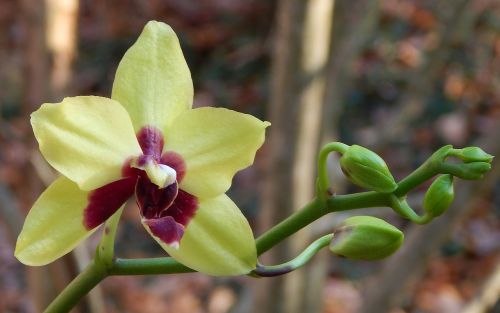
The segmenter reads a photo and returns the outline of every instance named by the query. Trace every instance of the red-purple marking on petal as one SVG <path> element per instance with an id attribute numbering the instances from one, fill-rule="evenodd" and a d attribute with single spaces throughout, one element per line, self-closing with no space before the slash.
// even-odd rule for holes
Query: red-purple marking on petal
<path id="1" fill-rule="evenodd" d="M 173 151 L 169 151 L 162 154 L 161 158 L 160 163 L 163 164 L 167 165 L 175 170 L 177 175 L 177 180 L 180 184 L 184 176 L 186 171 L 186 167 L 185 162 L 181 155 Z"/>
<path id="2" fill-rule="evenodd" d="M 135 184 L 136 186 L 137 177 L 128 177 L 123 179 L 113 182 L 90 192 L 88 196 L 88 204 L 84 211 L 84 219 L 83 223 L 86 228 L 90 230 L 100 225 L 118 210 L 125 201 L 133 195 Z"/>
<path id="3" fill-rule="evenodd" d="M 145 220 L 145 223 L 149 228 L 152 234 L 157 237 L 168 245 L 177 246 L 184 233 L 184 226 L 176 222 L 173 217 L 169 216 L 153 219 L 149 219 Z"/>
<path id="4" fill-rule="evenodd" d="M 149 156 L 153 158 L 157 163 L 160 159 L 164 144 L 164 140 L 163 137 L 162 132 L 153 126 L 144 126 L 137 134 L 137 138 L 140 145 L 145 156 Z"/>
<path id="5" fill-rule="evenodd" d="M 185 226 L 187 226 L 188 223 L 194 216 L 198 207 L 198 202 L 196 197 L 180 189 L 179 190 L 177 196 L 174 201 L 172 205 L 166 210 L 162 212 L 161 216 L 171 216 L 179 223 Z"/>
<path id="6" fill-rule="evenodd" d="M 178 186 L 176 182 L 164 188 L 158 188 L 158 186 L 152 183 L 147 176 L 141 176 L 138 180 L 135 191 L 137 202 L 142 216 L 148 219 L 151 219 L 160 217 L 162 211 L 163 211 L 170 207 L 176 198 L 178 191 Z"/>

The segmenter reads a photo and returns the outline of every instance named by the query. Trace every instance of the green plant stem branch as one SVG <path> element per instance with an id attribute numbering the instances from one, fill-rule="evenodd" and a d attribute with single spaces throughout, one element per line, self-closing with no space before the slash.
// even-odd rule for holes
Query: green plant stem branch
<path id="1" fill-rule="evenodd" d="M 183 265 L 170 257 L 161 257 L 159 258 L 129 259 L 115 259 L 113 265 L 108 271 L 108 275 L 156 275 L 161 274 L 184 273 L 193 272 L 193 270 Z"/>
<path id="2" fill-rule="evenodd" d="M 390 200 L 391 201 L 390 206 L 394 211 L 403 217 L 412 221 L 417 224 L 425 224 L 430 222 L 434 217 L 426 213 L 421 216 L 419 215 L 410 207 L 405 199 L 401 200 L 394 195 L 391 195 Z"/>
<path id="3" fill-rule="evenodd" d="M 59 312 L 67 312 L 77 304 L 79 300 L 101 281 L 108 276 L 115 275 L 142 275 L 167 274 L 193 272 L 193 270 L 181 264 L 170 257 L 135 259 L 116 259 L 110 264 L 106 264 L 102 258 L 96 257 L 88 267 L 73 280 L 46 309 L 45 313 Z M 331 212 L 341 211 L 367 207 L 383 206 L 389 203 L 386 195 L 374 192 L 365 192 L 356 194 L 332 196 L 325 203 L 315 198 L 301 210 L 295 213 L 257 238 L 256 242 L 257 250 L 259 255 L 270 249 L 275 245 L 319 218 Z"/>
<path id="4" fill-rule="evenodd" d="M 408 192 L 439 173 L 442 173 L 442 165 L 450 154 L 450 151 L 453 150 L 452 145 L 447 145 L 442 147 L 432 154 L 430 158 L 425 161 L 422 165 L 415 170 L 408 176 L 398 183 L 398 187 L 393 193 L 396 197 L 401 197 L 407 194 Z"/>
<path id="5" fill-rule="evenodd" d="M 274 226 L 256 239 L 257 254 L 260 255 L 270 249 L 278 243 L 319 218 L 328 213 L 325 204 L 317 198 L 315 198 L 302 209 L 293 214 L 278 224 Z"/>
<path id="6" fill-rule="evenodd" d="M 46 309 L 44 313 L 58 313 L 69 312 L 80 300 L 84 296 L 90 291 L 107 276 L 106 270 L 102 263 L 92 261 L 86 268 L 86 269 L 77 276 L 53 301 Z"/>
<path id="7" fill-rule="evenodd" d="M 396 197 L 401 197 L 407 194 L 408 192 L 439 173 L 438 167 L 432 162 L 428 160 L 413 172 L 405 178 L 398 183 L 398 187 L 393 193 Z"/>
<path id="8" fill-rule="evenodd" d="M 182 273 L 194 271 L 169 257 L 148 259 L 116 259 L 109 263 L 97 256 L 92 263 L 69 284 L 50 305 L 45 312 L 66 312 L 76 305 L 81 298 L 104 278 L 111 275 L 141 275 Z M 372 191 L 347 195 L 333 195 L 323 199 L 315 198 L 302 209 L 279 223 L 257 238 L 256 243 L 258 255 L 267 251 L 277 244 L 314 221 L 329 213 L 371 207 L 378 207 L 385 206 L 390 207 L 391 203 L 390 194 L 376 192 Z M 441 163 L 435 158 L 436 152 L 431 158 L 398 184 L 398 188 L 392 193 L 400 198 L 425 181 L 438 174 L 442 171 Z M 318 168 L 326 172 L 326 156 L 330 153 L 323 149 L 322 161 Z M 107 255 L 112 248 L 109 244 L 103 243 Z M 325 184 L 328 186 L 328 179 Z"/>
<path id="9" fill-rule="evenodd" d="M 105 223 L 102 237 L 96 251 L 96 256 L 106 267 L 110 267 L 113 263 L 114 253 L 114 245 L 118 224 L 124 207 L 122 206 L 119 210 L 112 215 Z"/>
<path id="10" fill-rule="evenodd" d="M 329 213 L 371 207 L 388 206 L 389 202 L 387 195 L 375 192 L 364 192 L 347 195 L 338 195 L 332 196 L 327 199 L 326 203 L 317 198 L 308 203 L 303 209 L 293 214 L 257 238 L 256 242 L 258 255 L 262 254 L 280 242 L 301 229 L 305 227 L 314 221 Z"/>
<path id="11" fill-rule="evenodd" d="M 345 144 L 338 142 L 334 142 L 324 145 L 320 151 L 318 159 L 318 171 L 317 190 L 317 194 L 323 201 L 328 195 L 332 195 L 329 192 L 330 183 L 329 183 L 327 167 L 327 159 L 328 155 L 332 152 L 338 152 L 342 154 L 347 150 L 349 146 Z"/>
<path id="12" fill-rule="evenodd" d="M 328 234 L 316 240 L 312 243 L 302 252 L 295 258 L 285 263 L 277 265 L 273 265 L 269 266 L 258 264 L 255 270 L 251 274 L 252 276 L 261 277 L 271 277 L 285 274 L 295 270 L 303 266 L 320 250 L 325 247 L 329 245 L 333 238 L 334 234 Z"/>

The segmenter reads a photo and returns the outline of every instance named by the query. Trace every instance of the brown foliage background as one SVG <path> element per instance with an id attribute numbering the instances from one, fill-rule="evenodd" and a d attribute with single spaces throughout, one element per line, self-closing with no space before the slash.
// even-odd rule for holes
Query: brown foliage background
<path id="1" fill-rule="evenodd" d="M 28 269 L 12 256 L 16 238 L 25 215 L 33 202 L 55 174 L 38 153 L 29 123 L 29 114 L 43 102 L 60 101 L 64 96 L 91 95 L 109 96 L 115 70 L 122 55 L 134 41 L 147 21 L 153 19 L 164 21 L 176 30 L 193 77 L 196 92 L 193 106 L 220 106 L 251 114 L 269 120 L 273 54 L 280 26 L 276 18 L 284 1 L 169 0 L 135 1 L 0 0 L 0 312 L 39 312 L 89 259 L 89 255 L 99 238 L 95 236 L 81 249 L 50 266 Z M 473 144 L 485 145 L 488 152 L 499 155 L 500 79 L 500 2 L 492 0 L 416 1 L 383 0 L 379 1 L 336 1 L 329 62 L 323 72 L 333 93 L 324 97 L 325 117 L 322 132 L 336 137 L 326 139 L 368 146 L 384 156 L 396 178 L 401 179 L 422 162 L 437 148 L 448 143 L 460 147 Z M 459 216 L 450 216 L 454 222 L 443 225 L 446 235 L 432 236 L 433 232 L 420 233 L 388 210 L 370 211 L 416 235 L 410 246 L 426 256 L 414 256 L 418 266 L 406 268 L 399 287 L 388 296 L 374 295 L 373 290 L 390 288 L 386 278 L 392 271 L 384 262 L 357 262 L 326 257 L 326 278 L 316 299 L 322 312 L 498 312 L 500 245 L 500 186 L 495 169 L 483 182 L 465 183 L 459 189 L 468 198 L 454 207 L 464 207 Z M 110 277 L 74 312 L 229 312 L 272 311 L 255 305 L 256 289 L 267 288 L 260 281 L 247 278 L 211 278 L 197 273 L 154 277 Z M 236 175 L 230 194 L 257 230 L 260 216 L 265 159 L 274 147 L 266 145 L 259 152 L 255 166 Z M 117 252 L 122 257 L 162 256 L 163 252 L 146 234 L 140 225 L 137 211 L 132 203 L 126 211 L 118 233 Z M 325 231 L 345 216 L 341 215 L 313 228 L 313 233 Z M 389 307 L 363 308 L 363 302 L 382 298 Z M 417 207 L 425 188 L 410 198 Z M 472 304 L 482 304 L 480 311 L 473 311 Z M 352 186 L 346 185 L 346 192 L 358 191 Z M 280 298 L 271 301 L 284 303 L 290 299 Z M 434 249 L 424 248 L 435 241 Z"/>

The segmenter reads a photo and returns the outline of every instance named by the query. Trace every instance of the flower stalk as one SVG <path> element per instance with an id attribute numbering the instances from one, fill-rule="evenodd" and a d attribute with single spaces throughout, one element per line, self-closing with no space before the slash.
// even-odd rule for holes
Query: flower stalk
<path id="1" fill-rule="evenodd" d="M 456 175 L 468 179 L 479 179 L 476 171 L 468 176 L 462 173 L 471 173 L 471 164 L 482 176 L 490 167 L 489 161 L 478 161 L 461 164 L 452 164 L 446 163 L 446 158 L 455 153 L 451 146 L 446 146 L 440 149 L 418 168 L 404 179 L 399 182 L 396 189 L 391 193 L 372 191 L 343 195 L 328 195 L 329 183 L 327 175 L 326 160 L 328 154 L 333 151 L 342 152 L 349 146 L 339 143 L 335 143 L 325 146 L 320 152 L 318 162 L 318 195 L 301 209 L 267 231 L 256 239 L 257 255 L 260 255 L 314 221 L 329 213 L 371 207 L 390 207 L 398 214 L 418 224 L 429 223 L 435 216 L 428 214 L 418 215 L 407 203 L 405 198 L 408 193 L 429 179 L 440 174 Z M 66 312 L 73 308 L 83 296 L 107 276 L 120 275 L 151 275 L 193 272 L 194 270 L 182 264 L 170 257 L 138 259 L 126 259 L 114 258 L 114 240 L 121 209 L 106 223 L 103 237 L 99 245 L 94 258 L 87 268 L 71 282 L 50 305 L 45 312 Z M 295 258 L 288 262 L 278 265 L 267 266 L 258 264 L 254 270 L 249 273 L 250 276 L 263 277 L 282 275 L 294 270 L 304 265 L 321 249 L 329 245 L 334 235 L 330 234 L 317 239 Z"/>
<path id="2" fill-rule="evenodd" d="M 123 211 L 123 207 L 113 214 L 109 220 L 105 223 L 103 231 L 102 237 L 97 248 L 95 258 L 99 260 L 106 268 L 110 268 L 113 264 L 114 252 L 114 244 L 118 225 L 121 215 Z"/>
<path id="3" fill-rule="evenodd" d="M 315 255 L 323 248 L 329 245 L 333 238 L 335 234 L 329 234 L 323 236 L 316 240 L 312 243 L 302 252 L 295 258 L 285 263 L 277 265 L 266 266 L 258 263 L 256 269 L 251 272 L 250 275 L 256 277 L 272 277 L 286 274 L 295 270 L 303 266 Z"/>

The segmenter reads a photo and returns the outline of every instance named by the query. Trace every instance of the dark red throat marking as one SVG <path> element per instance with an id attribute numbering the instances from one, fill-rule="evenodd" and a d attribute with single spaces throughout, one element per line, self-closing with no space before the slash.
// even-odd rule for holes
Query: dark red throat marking
<path id="1" fill-rule="evenodd" d="M 84 226 L 90 230 L 100 225 L 118 210 L 133 194 L 137 179 L 137 177 L 128 177 L 123 179 L 113 182 L 90 192 L 88 199 L 88 204 L 84 211 Z"/>
<path id="2" fill-rule="evenodd" d="M 137 202 L 141 211 L 142 216 L 148 219 L 159 218 L 162 212 L 169 208 L 177 197 L 178 190 L 178 186 L 176 182 L 164 188 L 160 188 L 149 180 L 147 176 L 141 176 L 138 181 L 135 190 Z"/>

